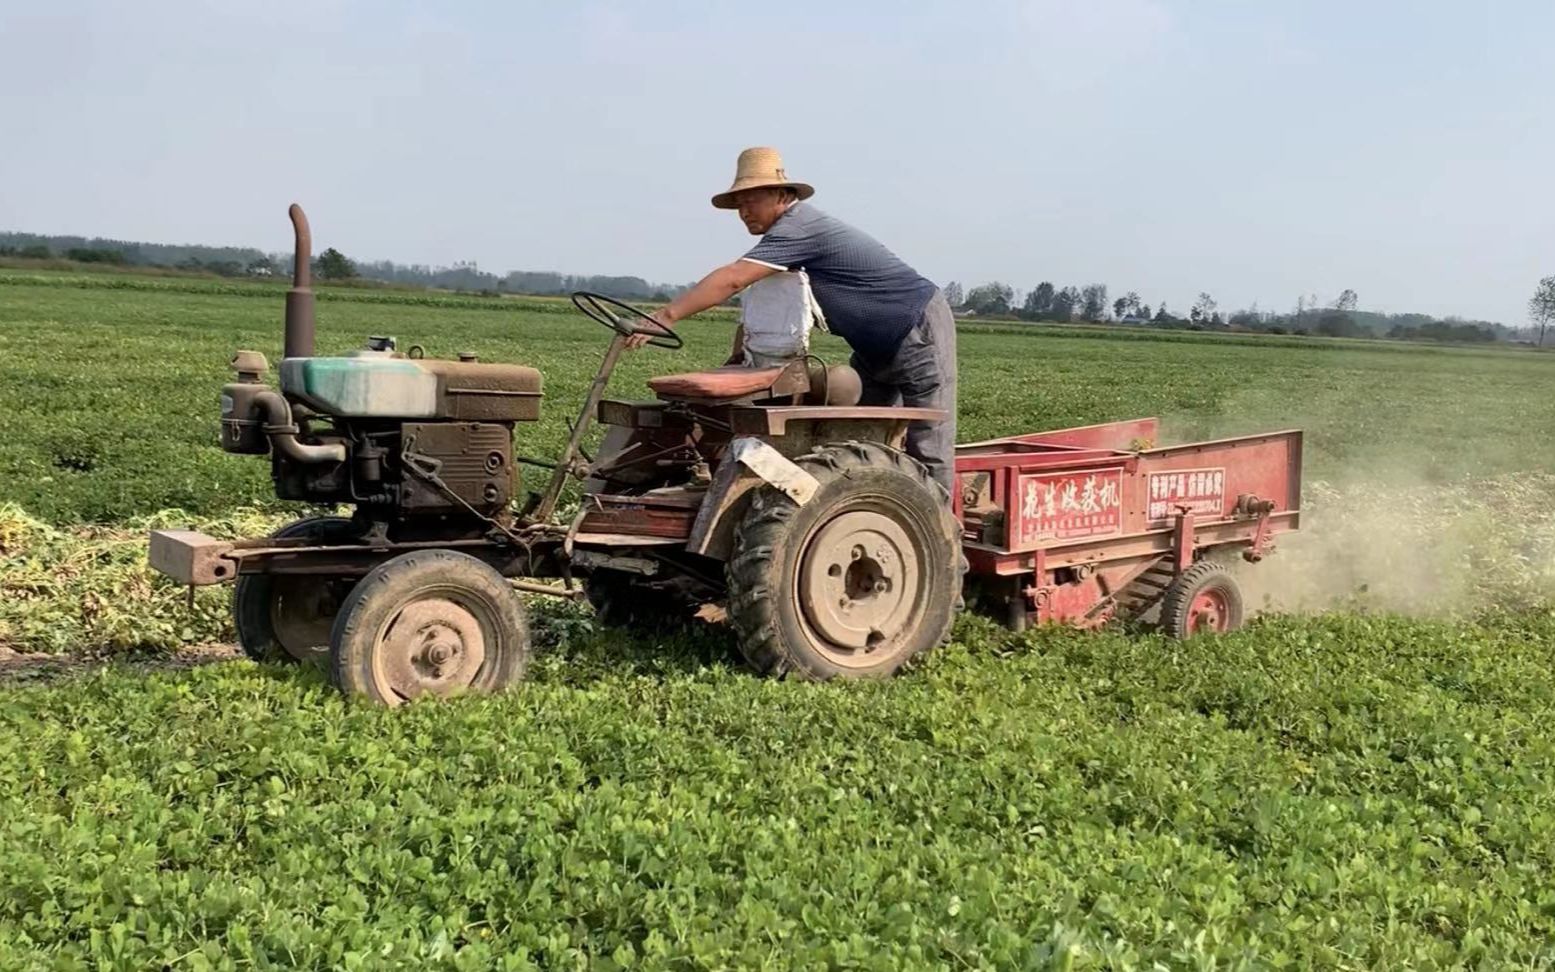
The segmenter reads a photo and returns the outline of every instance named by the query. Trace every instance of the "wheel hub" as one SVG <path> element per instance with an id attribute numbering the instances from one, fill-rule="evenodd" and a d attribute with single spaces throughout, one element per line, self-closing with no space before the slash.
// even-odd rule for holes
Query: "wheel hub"
<path id="1" fill-rule="evenodd" d="M 382 637 L 380 656 L 385 679 L 395 692 L 405 698 L 414 698 L 422 694 L 447 695 L 470 686 L 480 669 L 485 656 L 486 637 L 478 620 L 468 609 L 452 600 L 432 597 L 409 604 L 392 618 Z"/>
<path id="2" fill-rule="evenodd" d="M 1188 628 L 1190 633 L 1209 632 L 1221 633 L 1227 630 L 1230 616 L 1229 606 L 1223 593 L 1214 589 L 1208 589 L 1196 594 L 1189 608 Z"/>
<path id="3" fill-rule="evenodd" d="M 915 612 L 921 573 L 917 555 L 906 531 L 889 517 L 870 511 L 851 511 L 836 517 L 815 534 L 801 562 L 799 582 L 796 587 L 804 617 L 825 643 L 821 650 L 850 657 L 892 647 Z"/>
<path id="4" fill-rule="evenodd" d="M 271 626 L 276 639 L 285 651 L 298 661 L 320 660 L 328 653 L 332 628 L 342 601 L 335 581 L 303 576 L 281 574 L 274 577 L 270 604 Z"/>

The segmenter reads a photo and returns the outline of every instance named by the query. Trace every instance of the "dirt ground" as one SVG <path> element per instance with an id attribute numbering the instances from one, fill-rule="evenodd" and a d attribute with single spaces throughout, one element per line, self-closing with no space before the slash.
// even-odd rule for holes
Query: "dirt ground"
<path id="1" fill-rule="evenodd" d="M 118 656 L 113 658 L 47 654 L 19 653 L 0 645 L 0 687 L 50 682 L 94 672 L 109 667 L 131 671 L 146 672 L 176 670 L 209 663 L 234 660 L 242 657 L 241 650 L 234 644 L 208 644 L 188 647 L 172 654 Z"/>

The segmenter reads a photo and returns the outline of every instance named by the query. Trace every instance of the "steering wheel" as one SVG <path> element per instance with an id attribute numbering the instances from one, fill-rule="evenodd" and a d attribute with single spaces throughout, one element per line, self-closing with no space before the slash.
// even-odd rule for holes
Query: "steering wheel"
<path id="1" fill-rule="evenodd" d="M 662 348 L 677 349 L 683 347 L 683 341 L 678 334 L 661 324 L 644 311 L 604 295 L 590 292 L 579 291 L 571 294 L 571 300 L 577 309 L 592 320 L 624 336 L 643 334 L 651 335 L 646 343 Z M 615 310 L 624 311 L 627 316 L 618 315 Z"/>

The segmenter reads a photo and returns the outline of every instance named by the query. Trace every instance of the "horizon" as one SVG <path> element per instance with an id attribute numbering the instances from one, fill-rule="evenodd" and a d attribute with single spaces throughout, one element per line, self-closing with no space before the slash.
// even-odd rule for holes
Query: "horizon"
<path id="1" fill-rule="evenodd" d="M 28 230 L 11 230 L 0 226 L 0 235 L 18 235 L 45 238 L 80 239 L 89 243 L 163 246 L 181 248 L 255 250 L 274 263 L 290 262 L 293 250 L 268 250 L 245 244 L 222 244 L 121 239 L 72 233 L 38 233 Z M 498 271 L 472 265 L 472 269 L 491 274 L 500 279 L 517 274 L 552 274 L 564 278 L 608 277 L 635 278 L 652 287 L 684 288 L 692 283 L 667 281 L 630 273 L 572 271 L 538 268 L 508 268 Z M 1491 325 L 1515 331 L 1528 329 L 1527 323 L 1513 324 L 1491 318 L 1438 315 L 1416 310 L 1384 310 L 1363 306 L 1358 306 L 1348 313 L 1387 317 L 1406 316 L 1428 316 L 1440 321 Z M 398 269 L 425 268 L 435 272 L 456 270 L 456 266 L 422 264 L 387 258 L 359 258 L 347 253 L 346 257 L 357 267 L 387 263 Z M 1032 287 L 1021 287 L 1005 281 L 980 279 L 975 281 L 943 281 L 941 287 L 955 282 L 967 293 L 977 286 L 1000 283 L 1012 286 L 1015 297 L 1010 314 L 1014 315 L 1022 298 Z M 1260 300 L 1246 306 L 1230 308 L 1220 306 L 1217 311 L 1225 318 L 1239 311 L 1251 310 L 1287 316 L 1295 312 L 1295 307 L 1284 310 L 1265 310 Z M 1104 281 L 1087 281 L 1108 286 L 1107 314 L 1112 315 L 1111 302 L 1129 291 L 1125 288 L 1114 292 L 1111 284 Z M 1082 286 L 1079 282 L 1050 280 L 1055 287 Z M 1148 305 L 1154 313 L 1162 304 L 1150 301 L 1141 294 L 1141 303 Z M 1306 313 L 1333 308 L 1307 303 Z M 321 252 L 315 239 L 313 258 L 317 259 Z M 284 277 L 285 266 L 276 267 L 276 274 Z M 1188 311 L 1171 311 L 1176 317 L 1184 317 Z"/>
<path id="2" fill-rule="evenodd" d="M 1555 28 L 1555 8 L 1525 0 L 1469 11 L 1444 2 L 1353 5 L 1317 0 L 1295 9 L 1246 9 L 1228 0 L 1100 0 L 1081 6 L 1050 0 L 996 0 L 953 8 L 921 3 L 892 6 L 890 35 L 872 10 L 801 1 L 791 12 L 806 25 L 803 46 L 784 45 L 783 98 L 760 100 L 775 76 L 749 45 L 763 35 L 759 12 L 685 1 L 651 7 L 603 1 L 563 9 L 527 3 L 430 11 L 345 0 L 242 10 L 183 0 L 149 13 L 90 0 L 68 7 L 0 13 L 0 100 L 20 137 L 0 161 L 0 180 L 29 190 L 0 197 L 0 226 L 72 227 L 61 235 L 290 251 L 285 206 L 295 199 L 308 209 L 320 242 L 362 262 L 620 276 L 681 285 L 742 254 L 754 241 L 707 197 L 727 186 L 738 150 L 752 143 L 778 146 L 794 176 L 817 185 L 815 205 L 861 227 L 937 283 L 1102 284 L 1182 312 L 1205 290 L 1224 308 L 1293 308 L 1298 297 L 1355 289 L 1365 310 L 1527 325 L 1526 300 L 1554 266 L 1537 164 L 1555 151 L 1555 134 L 1542 124 L 1542 38 Z"/>

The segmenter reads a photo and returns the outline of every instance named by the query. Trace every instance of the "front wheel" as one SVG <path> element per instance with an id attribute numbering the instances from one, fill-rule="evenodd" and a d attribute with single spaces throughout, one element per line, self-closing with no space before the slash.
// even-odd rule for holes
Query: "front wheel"
<path id="1" fill-rule="evenodd" d="M 337 618 L 330 642 L 335 681 L 342 691 L 392 706 L 426 695 L 484 694 L 498 691 L 523 679 L 531 645 L 524 605 L 507 580 L 488 564 L 466 554 L 445 549 L 404 553 L 379 565 L 358 583 Z"/>
<path id="2" fill-rule="evenodd" d="M 773 488 L 764 488 L 755 495 L 736 532 L 733 556 L 728 564 L 729 618 L 739 635 L 741 651 L 755 671 L 774 675 L 791 674 L 810 679 L 887 676 L 947 637 L 962 578 L 957 525 L 927 469 L 904 453 L 876 443 L 852 442 L 825 446 L 795 461 L 818 481 L 820 487 L 803 506 Z"/>
<path id="3" fill-rule="evenodd" d="M 321 662 L 328 653 L 331 631 L 340 607 L 353 585 L 353 578 L 278 573 L 240 575 L 233 589 L 232 613 L 238 641 L 245 654 L 256 661 Z M 304 538 L 315 544 L 342 544 L 351 542 L 356 534 L 351 519 L 332 516 L 302 518 L 270 534 L 273 539 Z"/>

